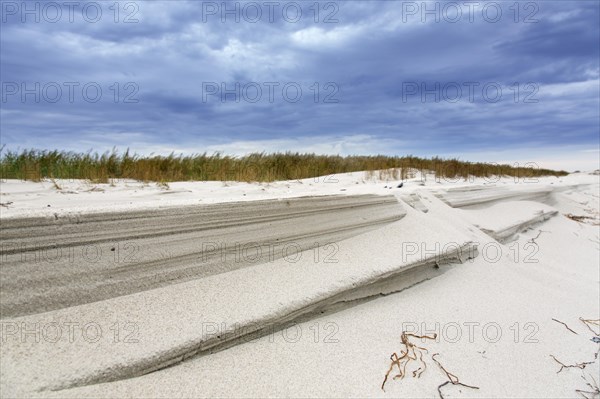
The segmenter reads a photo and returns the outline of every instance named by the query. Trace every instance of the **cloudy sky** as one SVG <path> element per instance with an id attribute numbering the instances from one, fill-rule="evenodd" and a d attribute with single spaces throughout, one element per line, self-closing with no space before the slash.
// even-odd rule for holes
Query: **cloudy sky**
<path id="1" fill-rule="evenodd" d="M 293 151 L 322 153 L 454 156 L 473 161 L 535 162 L 543 166 L 569 170 L 598 168 L 600 137 L 599 1 L 462 1 L 456 2 L 354 1 L 254 2 L 150 1 L 44 2 L 1 1 L 1 144 L 12 150 L 27 148 L 104 151 L 115 147 L 140 153 L 199 152 L 240 154 L 257 151 Z"/>

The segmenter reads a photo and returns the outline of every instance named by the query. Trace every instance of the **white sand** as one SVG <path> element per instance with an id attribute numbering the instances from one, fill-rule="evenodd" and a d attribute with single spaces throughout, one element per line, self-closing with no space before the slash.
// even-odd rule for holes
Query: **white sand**
<path id="1" fill-rule="evenodd" d="M 60 190 L 49 180 L 38 183 L 10 179 L 0 182 L 0 202 L 9 206 L 0 206 L 0 218 L 85 212 L 101 212 L 174 206 L 298 197 L 302 196 L 380 194 L 409 194 L 422 189 L 431 189 L 437 193 L 437 189 L 442 188 L 443 199 L 453 206 L 460 206 L 473 202 L 478 203 L 484 199 L 515 197 L 519 199 L 529 199 L 539 193 L 546 193 L 556 189 L 571 189 L 577 185 L 597 182 L 598 176 L 581 173 L 558 178 L 548 177 L 532 179 L 496 178 L 444 179 L 436 178 L 431 174 L 421 176 L 417 171 L 415 177 L 406 181 L 401 189 L 395 187 L 401 182 L 394 180 L 381 180 L 364 172 L 355 172 L 300 180 L 266 183 L 217 182 L 174 182 L 166 189 L 154 183 L 145 183 L 129 180 L 117 180 L 112 184 L 96 184 L 80 180 L 56 180 Z"/>
<path id="2" fill-rule="evenodd" d="M 578 318 L 600 319 L 600 235 L 598 223 L 600 188 L 598 175 L 579 174 L 527 183 L 506 178 L 492 184 L 481 179 L 470 182 L 407 181 L 402 189 L 382 187 L 398 182 L 371 182 L 358 173 L 332 177 L 337 183 L 280 182 L 267 185 L 232 183 L 171 183 L 172 195 L 155 187 L 139 188 L 138 183 L 122 183 L 99 192 L 59 193 L 48 183 L 2 182 L 2 202 L 13 201 L 9 208 L 2 207 L 2 218 L 35 215 L 158 206 L 331 194 L 396 194 L 408 214 L 398 221 L 371 232 L 340 241 L 335 263 L 316 262 L 306 257 L 295 263 L 280 260 L 140 293 L 14 319 L 2 319 L 2 341 L 0 367 L 2 396 L 111 397 L 374 397 L 433 397 L 446 378 L 429 355 L 439 351 L 439 361 L 466 384 L 479 386 L 479 391 L 452 385 L 443 388 L 445 397 L 575 397 L 577 389 L 589 390 L 581 376 L 593 375 L 598 382 L 599 363 L 594 357 L 599 345 L 590 340 L 593 335 Z M 215 353 L 192 358 L 168 368 L 134 378 L 55 391 L 60 388 L 132 375 L 171 359 L 174 353 L 185 357 L 236 334 L 235 325 L 262 327 L 314 308 L 325 303 L 328 311 L 283 330 L 276 330 L 251 342 L 236 341 L 237 345 Z M 400 334 L 404 330 L 439 332 L 439 340 L 417 343 L 428 348 L 427 368 L 421 377 L 387 381 L 385 393 L 380 388 L 392 352 L 401 353 Z M 351 303 L 334 311 L 331 305 L 354 298 L 405 288 L 414 276 L 407 273 L 384 285 L 389 276 L 445 254 L 468 242 L 477 243 L 480 255 L 461 264 L 443 266 L 436 277 L 394 294 Z M 98 323 L 104 335 L 95 343 L 88 342 L 77 329 L 73 339 L 51 340 L 8 333 L 9 326 L 49 326 L 51 322 Z M 570 364 L 596 360 L 583 369 L 571 368 L 555 373 L 561 368 L 549 355 Z M 127 321 L 137 328 L 134 342 L 122 342 L 131 330 L 123 327 Z M 567 213 L 594 217 L 583 224 L 566 218 Z M 60 183 L 62 192 L 86 185 L 80 182 Z M 551 318 L 566 322 L 576 335 Z M 115 343 L 115 329 L 121 334 Z"/>

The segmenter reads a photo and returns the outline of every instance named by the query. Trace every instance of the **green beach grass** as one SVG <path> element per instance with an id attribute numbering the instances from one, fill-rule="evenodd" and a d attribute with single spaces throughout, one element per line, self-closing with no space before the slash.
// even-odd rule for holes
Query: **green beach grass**
<path id="1" fill-rule="evenodd" d="M 267 182 L 279 180 L 293 180 L 341 173 L 361 171 L 381 171 L 391 178 L 408 178 L 411 170 L 429 171 L 442 178 L 455 178 L 502 176 L 513 176 L 521 178 L 544 176 L 561 176 L 569 173 L 563 171 L 487 163 L 473 163 L 456 159 L 422 158 L 411 156 L 342 156 L 293 153 L 255 153 L 238 157 L 219 154 L 203 154 L 158 156 L 158 155 L 143 156 L 132 154 L 127 150 L 121 154 L 116 150 L 100 154 L 91 152 L 83 153 L 31 149 L 20 151 L 0 151 L 0 178 L 39 181 L 45 178 L 64 179 L 85 179 L 99 183 L 106 183 L 113 179 L 130 179 L 159 182 L 188 181 L 226 181 Z"/>

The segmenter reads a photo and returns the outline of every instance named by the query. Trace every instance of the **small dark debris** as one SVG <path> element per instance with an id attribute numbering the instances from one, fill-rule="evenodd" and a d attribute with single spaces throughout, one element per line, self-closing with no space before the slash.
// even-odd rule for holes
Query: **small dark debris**
<path id="1" fill-rule="evenodd" d="M 402 182 L 396 187 L 398 188 L 402 188 L 403 186 L 403 182 Z"/>

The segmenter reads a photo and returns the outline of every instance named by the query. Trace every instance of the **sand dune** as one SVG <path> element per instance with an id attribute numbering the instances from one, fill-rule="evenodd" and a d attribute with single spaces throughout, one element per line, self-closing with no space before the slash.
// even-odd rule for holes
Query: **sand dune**
<path id="1" fill-rule="evenodd" d="M 551 318 L 563 319 L 575 328 L 580 316 L 593 318 L 598 315 L 599 247 L 596 223 L 598 184 L 587 176 L 575 176 L 562 182 L 548 181 L 531 188 L 476 185 L 475 190 L 432 182 L 404 185 L 403 190 L 375 189 L 376 195 L 356 196 L 355 176 L 339 176 L 339 185 L 324 192 L 347 190 L 348 195 L 237 203 L 187 208 L 178 206 L 128 213 L 124 221 L 121 212 L 88 213 L 63 209 L 56 216 L 37 215 L 38 219 L 15 217 L 3 219 L 2 239 L 23 241 L 25 250 L 12 246 L 3 248 L 2 283 L 1 391 L 3 397 L 210 396 L 240 397 L 307 396 L 429 397 L 437 394 L 436 371 L 430 371 L 420 380 L 393 381 L 384 392 L 379 388 L 392 352 L 398 351 L 398 338 L 403 327 L 468 322 L 500 325 L 505 338 L 499 341 L 437 340 L 435 348 L 461 377 L 481 387 L 475 396 L 502 397 L 528 392 L 535 396 L 570 397 L 580 385 L 581 375 L 562 373 L 557 381 L 556 364 L 548 354 L 575 361 L 588 355 L 595 345 L 581 328 L 579 337 L 564 336 L 568 331 Z M 139 262 L 128 265 L 106 260 L 89 266 L 78 261 L 42 265 L 20 260 L 34 248 L 60 242 L 62 248 L 80 248 L 85 245 L 109 246 L 131 238 L 143 248 Z M 302 250 L 292 256 L 266 256 L 235 260 L 237 249 L 224 253 L 234 260 L 208 250 L 205 265 L 197 261 L 203 254 L 193 243 L 209 239 L 213 242 L 258 242 L 263 249 L 298 242 Z M 527 345 L 511 339 L 515 323 L 539 328 L 538 345 Z M 335 344 L 313 334 L 315 324 L 340 329 Z M 294 342 L 279 336 L 291 326 L 304 332 L 304 339 Z M 590 215 L 589 223 L 580 223 L 563 216 L 568 212 Z M 585 371 L 597 372 L 597 361 Z M 517 382 L 512 370 L 522 370 Z M 260 383 L 266 374 L 270 385 Z M 573 253 L 560 251 L 567 245 Z"/>

